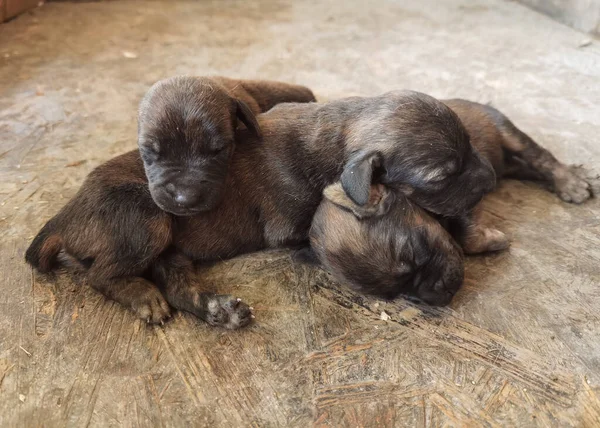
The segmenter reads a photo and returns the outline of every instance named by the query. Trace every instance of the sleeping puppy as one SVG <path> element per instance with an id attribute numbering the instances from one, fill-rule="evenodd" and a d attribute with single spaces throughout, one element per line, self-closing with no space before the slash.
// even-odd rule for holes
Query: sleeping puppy
<path id="1" fill-rule="evenodd" d="M 282 103 L 256 118 L 263 137 L 257 137 L 253 129 L 238 128 L 235 135 L 236 147 L 229 161 L 228 172 L 221 190 L 221 203 L 212 209 L 190 216 L 175 216 L 154 204 L 142 159 L 138 152 L 130 152 L 101 165 L 90 174 L 75 197 L 43 227 L 26 252 L 26 260 L 43 273 L 61 264 L 83 268 L 92 287 L 135 311 L 150 322 L 160 322 L 169 315 L 169 306 L 190 312 L 212 324 L 235 328 L 247 324 L 250 318 L 248 306 L 228 296 L 219 296 L 209 293 L 193 279 L 193 263 L 226 259 L 242 253 L 306 242 L 313 215 L 321 201 L 324 188 L 338 180 L 354 203 L 362 207 L 369 202 L 372 182 L 377 180 L 400 193 L 405 191 L 425 209 L 447 215 L 468 213 L 496 183 L 492 166 L 469 143 L 469 136 L 455 113 L 442 103 L 424 94 L 407 91 L 394 91 L 376 97 L 366 98 L 354 97 L 323 104 L 311 103 Z M 186 86 L 174 85 L 163 99 L 162 107 L 168 111 L 175 109 L 190 96 Z M 154 132 L 157 136 L 178 135 L 179 120 L 163 120 Z M 453 200 L 448 195 L 461 195 Z"/>
<path id="2" fill-rule="evenodd" d="M 256 136 L 260 136 L 260 128 L 254 115 L 268 110 L 277 104 L 288 102 L 315 102 L 314 94 L 306 87 L 278 82 L 254 80 L 237 80 L 221 77 L 198 77 L 180 76 L 159 81 L 151 87 L 140 104 L 138 122 L 138 143 L 153 200 L 163 210 L 180 216 L 191 215 L 214 208 L 221 200 L 230 160 L 234 150 L 235 132 L 238 122 L 242 123 Z"/>
<path id="3" fill-rule="evenodd" d="M 348 197 L 338 182 L 325 188 L 324 198 L 315 214 L 309 234 L 311 247 L 318 262 L 340 283 L 350 286 L 358 291 L 390 299 L 402 294 L 413 296 L 428 304 L 441 306 L 448 304 L 463 282 L 464 272 L 462 251 L 441 224 L 401 193 L 394 193 L 381 184 L 371 186 L 370 197 L 367 204 L 359 206 Z"/>
<path id="4" fill-rule="evenodd" d="M 474 213 L 452 218 L 433 218 L 402 193 L 396 192 L 381 184 L 371 184 L 368 202 L 360 206 L 348 196 L 339 182 L 325 188 L 323 200 L 315 214 L 309 234 L 312 253 L 297 253 L 297 259 L 321 264 L 340 283 L 349 285 L 355 289 L 391 299 L 400 293 L 414 296 L 427 303 L 435 305 L 448 304 L 463 282 L 463 254 L 448 231 L 454 235 L 467 254 L 501 250 L 510 246 L 503 232 L 480 225 Z M 491 107 L 463 100 L 449 100 L 443 102 L 455 111 L 465 126 L 473 146 L 493 167 L 498 177 L 504 176 L 542 180 L 553 186 L 565 201 L 580 202 L 590 197 L 588 183 L 574 174 L 572 169 L 562 164 L 511 123 L 503 114 Z"/>

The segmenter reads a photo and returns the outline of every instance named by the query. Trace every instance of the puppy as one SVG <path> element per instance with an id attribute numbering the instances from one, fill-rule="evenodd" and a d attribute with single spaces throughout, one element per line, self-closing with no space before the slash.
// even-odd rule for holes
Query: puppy
<path id="1" fill-rule="evenodd" d="M 349 198 L 338 182 L 325 188 L 324 198 L 314 216 L 309 234 L 311 247 L 318 262 L 340 283 L 348 285 L 358 291 L 390 299 L 402 294 L 416 297 L 426 303 L 439 306 L 448 304 L 461 285 L 464 277 L 463 254 L 460 248 L 438 221 L 433 218 L 401 193 L 394 193 L 381 184 L 371 186 L 369 202 L 361 207 Z"/>
<path id="2" fill-rule="evenodd" d="M 453 233 L 468 254 L 502 250 L 510 245 L 503 232 L 478 224 L 475 212 L 452 219 L 433 218 L 403 194 L 395 193 L 381 184 L 371 185 L 369 198 L 366 204 L 358 205 L 346 194 L 340 182 L 327 187 L 324 192 L 324 199 L 315 213 L 309 235 L 313 254 L 302 253 L 303 260 L 320 263 L 339 282 L 366 293 L 392 298 L 401 293 L 412 295 L 429 304 L 446 306 L 461 286 L 463 279 L 463 267 L 462 252 L 446 229 Z M 466 128 L 472 145 L 493 167 L 498 177 L 507 176 L 543 180 L 554 186 L 563 200 L 581 202 L 591 196 L 588 184 L 512 124 L 502 113 L 491 107 L 463 100 L 446 100 L 446 104 L 457 114 Z M 431 186 L 443 184 L 433 180 Z"/>
<path id="3" fill-rule="evenodd" d="M 91 285 L 106 295 L 135 310 L 139 316 L 151 322 L 160 322 L 169 315 L 168 306 L 190 312 L 212 324 L 235 328 L 247 324 L 250 318 L 248 306 L 228 296 L 214 296 L 193 280 L 193 263 L 223 259 L 251 251 L 306 242 L 312 218 L 322 198 L 322 192 L 327 185 L 340 181 L 345 191 L 358 206 L 369 203 L 371 185 L 376 179 L 388 187 L 409 192 L 411 198 L 424 194 L 426 207 L 443 214 L 464 213 L 473 208 L 496 182 L 493 168 L 469 143 L 469 137 L 458 117 L 444 104 L 426 95 L 408 91 L 396 91 L 372 98 L 355 97 L 328 103 L 280 104 L 256 118 L 263 137 L 258 137 L 252 129 L 237 129 L 235 139 L 236 145 L 221 192 L 223 201 L 214 208 L 192 216 L 175 216 L 156 205 L 152 198 L 142 159 L 135 151 L 109 161 L 92 172 L 74 198 L 44 226 L 27 251 L 26 260 L 40 271 L 47 272 L 59 263 L 83 267 Z M 176 135 L 177 121 L 168 120 L 160 123 L 159 135 Z M 176 85 L 169 97 L 175 108 L 189 93 Z M 455 180 L 444 179 L 451 165 Z M 452 201 L 447 194 L 459 193 L 463 197 Z M 430 186 L 430 180 L 442 181 L 442 186 Z M 433 196 L 421 190 L 429 187 Z"/>
<path id="4" fill-rule="evenodd" d="M 230 160 L 234 150 L 235 132 L 238 122 L 242 123 L 256 136 L 260 136 L 260 128 L 254 115 L 268 110 L 277 104 L 288 102 L 315 102 L 314 94 L 306 87 L 278 82 L 245 80 L 237 80 L 221 77 L 199 77 L 179 76 L 160 81 L 153 85 L 140 103 L 138 122 L 138 143 L 153 200 L 162 210 L 181 216 L 194 214 L 213 209 L 221 200 Z"/>

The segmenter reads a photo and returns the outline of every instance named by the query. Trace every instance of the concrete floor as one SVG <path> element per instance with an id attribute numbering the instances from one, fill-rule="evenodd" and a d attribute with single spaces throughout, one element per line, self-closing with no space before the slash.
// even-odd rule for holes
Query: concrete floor
<path id="1" fill-rule="evenodd" d="M 237 294 L 256 308 L 257 324 L 242 332 L 214 330 L 184 314 L 163 327 L 147 327 L 129 312 L 64 276 L 41 278 L 23 263 L 23 253 L 33 235 L 75 192 L 87 173 L 101 162 L 135 147 L 137 102 L 152 82 L 174 74 L 212 74 L 285 80 L 309 85 L 321 101 L 356 94 L 377 94 L 393 88 L 413 88 L 444 98 L 457 97 L 492 103 L 564 162 L 600 167 L 600 42 L 579 46 L 588 37 L 513 2 L 495 0 L 381 1 L 375 6 L 359 1 L 302 2 L 266 0 L 247 2 L 51 2 L 0 27 L 0 267 L 4 279 L 0 296 L 0 426 L 180 426 L 185 423 L 196 426 L 462 426 L 598 426 L 600 422 L 600 203 L 597 199 L 580 206 L 568 205 L 533 185 L 507 181 L 486 203 L 488 221 L 512 236 L 512 248 L 504 254 L 468 259 L 466 284 L 450 307 L 439 311 L 400 300 L 391 303 L 361 298 L 332 283 L 322 271 L 293 265 L 286 250 L 241 257 L 201 272 L 219 290 Z M 382 309 L 392 317 L 389 321 L 379 320 Z"/>

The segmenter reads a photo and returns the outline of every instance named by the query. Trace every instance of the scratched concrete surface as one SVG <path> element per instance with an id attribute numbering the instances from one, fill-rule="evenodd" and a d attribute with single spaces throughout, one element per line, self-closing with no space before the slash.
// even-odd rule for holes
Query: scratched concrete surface
<path id="1" fill-rule="evenodd" d="M 0 299 L 0 426 L 335 426 L 598 426 L 600 422 L 600 204 L 597 199 L 582 206 L 570 206 L 531 184 L 507 182 L 486 202 L 487 220 L 511 235 L 513 243 L 508 253 L 468 259 L 466 285 L 448 309 L 436 310 L 399 301 L 388 303 L 353 295 L 316 269 L 293 265 L 286 250 L 241 257 L 202 271 L 205 280 L 221 290 L 239 295 L 256 308 L 257 324 L 241 332 L 211 329 L 188 315 L 177 315 L 166 327 L 148 327 L 124 309 L 62 275 L 52 278 L 40 277 L 23 263 L 23 253 L 31 237 L 75 192 L 86 174 L 96 165 L 135 146 L 137 101 L 153 81 L 174 74 L 217 74 L 285 80 L 310 85 L 321 100 L 358 94 L 377 94 L 393 88 L 412 88 L 443 97 L 461 97 L 493 103 L 563 161 L 600 167 L 600 41 L 580 47 L 586 36 L 513 2 L 496 0 L 400 1 L 263 1 L 135 2 L 53 2 L 0 26 L 0 266 L 3 278 Z M 383 310 L 392 318 L 379 320 Z"/>

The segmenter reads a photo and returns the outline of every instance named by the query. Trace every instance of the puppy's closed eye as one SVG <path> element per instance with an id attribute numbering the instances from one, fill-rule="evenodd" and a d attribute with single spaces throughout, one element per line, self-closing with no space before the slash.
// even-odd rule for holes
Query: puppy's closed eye
<path id="1" fill-rule="evenodd" d="M 447 178 L 448 175 L 445 168 L 439 167 L 434 168 L 423 168 L 415 173 L 419 178 L 425 182 L 435 183 L 436 182 L 440 182 Z"/>
<path id="2" fill-rule="evenodd" d="M 142 146 L 140 151 L 144 161 L 150 164 L 156 161 L 158 161 L 161 156 L 161 152 L 159 144 L 146 144 Z"/>
<path id="3" fill-rule="evenodd" d="M 422 169 L 418 174 L 422 180 L 430 184 L 440 184 L 445 181 L 454 176 L 459 172 L 459 166 L 456 161 L 452 160 L 442 166 L 434 168 L 426 169 Z"/>
<path id="4" fill-rule="evenodd" d="M 453 175 L 459 172 L 459 164 L 455 160 L 451 160 L 445 165 L 443 169 L 446 175 Z"/>
<path id="5" fill-rule="evenodd" d="M 159 141 L 155 141 L 154 139 L 142 138 L 141 137 L 138 143 L 138 144 L 142 151 L 143 152 L 151 154 L 160 154 L 161 148 Z"/>
<path id="6" fill-rule="evenodd" d="M 228 146 L 226 145 L 224 146 L 223 146 L 211 149 L 208 153 L 208 155 L 213 156 L 217 156 L 225 152 L 228 148 Z"/>

